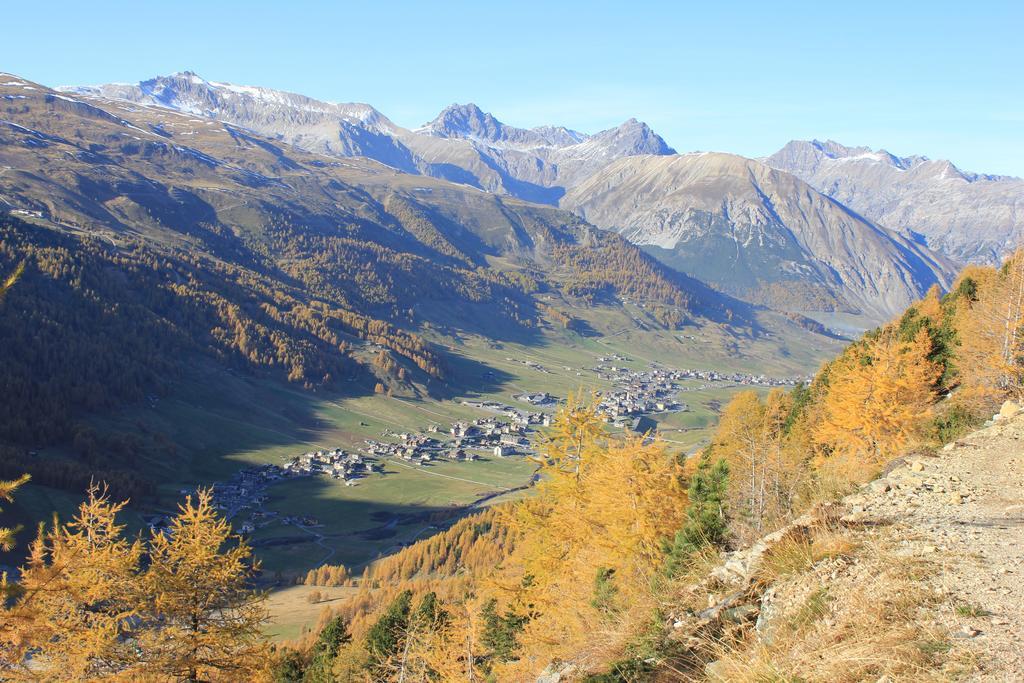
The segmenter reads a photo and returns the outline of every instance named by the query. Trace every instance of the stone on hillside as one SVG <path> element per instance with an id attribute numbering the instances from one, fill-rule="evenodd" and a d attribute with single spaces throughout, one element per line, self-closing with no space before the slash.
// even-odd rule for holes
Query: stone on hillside
<path id="1" fill-rule="evenodd" d="M 903 476 L 898 485 L 900 489 L 915 489 L 923 484 L 923 479 L 911 476 Z"/>
<path id="2" fill-rule="evenodd" d="M 958 505 L 963 503 L 963 495 L 958 492 L 952 492 L 949 499 L 951 503 Z"/>
<path id="3" fill-rule="evenodd" d="M 891 489 L 891 483 L 884 479 L 879 479 L 869 483 L 868 487 L 871 492 L 877 494 L 885 493 Z"/>
<path id="4" fill-rule="evenodd" d="M 570 664 L 560 664 L 552 663 L 544 670 L 536 680 L 536 683 L 559 683 L 563 681 L 571 680 L 577 668 Z"/>
<path id="5" fill-rule="evenodd" d="M 721 680 L 725 678 L 727 671 L 725 663 L 719 660 L 715 660 L 704 665 L 704 675 L 710 680 Z"/>
<path id="6" fill-rule="evenodd" d="M 1008 419 L 1014 417 L 1022 411 L 1022 407 L 1018 402 L 1007 400 L 1009 401 L 1004 402 L 998 414 L 1004 419 Z"/>
<path id="7" fill-rule="evenodd" d="M 925 469 L 923 461 L 917 460 L 912 463 L 911 468 L 912 472 L 921 472 Z"/>
<path id="8" fill-rule="evenodd" d="M 751 604 L 747 604 L 724 610 L 721 617 L 723 621 L 730 623 L 743 623 L 753 619 L 759 614 L 759 608 L 755 605 Z"/>

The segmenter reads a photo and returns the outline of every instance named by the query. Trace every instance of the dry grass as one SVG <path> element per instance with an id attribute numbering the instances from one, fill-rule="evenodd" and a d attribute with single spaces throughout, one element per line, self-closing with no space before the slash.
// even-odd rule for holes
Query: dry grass
<path id="1" fill-rule="evenodd" d="M 946 630 L 928 625 L 920 614 L 939 600 L 924 582 L 932 568 L 915 559 L 897 555 L 875 541 L 863 545 L 848 559 L 822 563 L 829 566 L 809 571 L 817 555 L 813 542 L 786 549 L 773 559 L 771 573 L 779 581 L 780 607 L 759 634 L 749 634 L 739 642 L 717 642 L 713 647 L 717 660 L 709 669 L 708 678 L 717 681 L 805 682 L 906 681 L 948 680 L 952 667 L 962 665 L 959 654 L 952 651 L 952 643 Z M 855 550 L 836 539 L 830 547 L 823 538 L 821 547 L 844 548 L 840 554 L 847 555 Z"/>
<path id="2" fill-rule="evenodd" d="M 855 551 L 857 544 L 851 537 L 833 529 L 816 528 L 806 536 L 794 536 L 783 540 L 776 544 L 766 553 L 758 570 L 757 582 L 763 585 L 773 584 L 789 576 L 805 572 L 821 561 L 835 557 L 848 556 Z"/>

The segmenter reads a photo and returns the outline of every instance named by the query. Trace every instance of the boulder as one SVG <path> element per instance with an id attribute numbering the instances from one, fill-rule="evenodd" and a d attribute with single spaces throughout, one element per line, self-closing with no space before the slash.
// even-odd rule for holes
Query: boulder
<path id="1" fill-rule="evenodd" d="M 552 663 L 544 670 L 536 680 L 536 683 L 559 683 L 566 681 L 573 680 L 576 667 L 570 664 L 562 664 Z"/>

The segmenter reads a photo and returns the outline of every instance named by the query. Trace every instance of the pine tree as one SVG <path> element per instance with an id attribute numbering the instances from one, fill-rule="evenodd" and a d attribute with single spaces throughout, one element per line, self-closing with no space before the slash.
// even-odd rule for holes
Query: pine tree
<path id="1" fill-rule="evenodd" d="M 492 657 L 500 661 L 507 661 L 512 659 L 518 647 L 516 636 L 521 630 L 528 618 L 508 612 L 503 615 L 499 613 L 497 600 L 493 598 L 485 603 L 481 611 L 482 629 L 481 644 L 489 650 Z"/>
<path id="2" fill-rule="evenodd" d="M 332 670 L 340 648 L 351 641 L 346 620 L 341 616 L 336 616 L 329 621 L 320 632 L 312 649 L 309 663 L 305 670 L 302 680 L 309 683 L 329 683 L 334 680 Z"/>
<path id="3" fill-rule="evenodd" d="M 729 474 L 729 470 L 725 461 L 720 459 L 712 466 L 710 451 L 705 450 L 688 489 L 688 501 L 685 524 L 676 534 L 671 544 L 666 547 L 667 555 L 663 571 L 669 576 L 675 576 L 684 571 L 694 553 L 709 545 L 721 545 L 726 539 L 728 531 L 726 512 L 726 502 Z"/>
<path id="4" fill-rule="evenodd" d="M 270 669 L 270 678 L 273 683 L 300 683 L 303 679 L 305 667 L 305 661 L 301 652 L 291 649 L 285 649 L 284 651 L 276 654 Z"/>
<path id="5" fill-rule="evenodd" d="M 408 627 L 412 601 L 412 591 L 406 589 L 396 597 L 374 625 L 368 631 L 365 639 L 366 649 L 369 655 L 371 672 L 378 674 L 385 673 L 391 659 L 400 653 L 404 642 L 404 636 Z"/>

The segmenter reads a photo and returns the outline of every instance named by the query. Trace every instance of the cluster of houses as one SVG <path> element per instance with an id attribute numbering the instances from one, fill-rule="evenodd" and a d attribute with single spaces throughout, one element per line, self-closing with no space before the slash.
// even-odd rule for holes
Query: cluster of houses
<path id="1" fill-rule="evenodd" d="M 347 485 L 355 485 L 355 481 L 365 475 L 373 466 L 365 460 L 361 454 L 355 453 L 349 453 L 337 448 L 332 450 L 320 450 L 308 452 L 287 461 L 281 468 L 286 475 L 300 475 L 325 474 L 337 479 L 343 479 Z"/>
<path id="2" fill-rule="evenodd" d="M 486 454 L 501 457 L 531 453 L 530 435 L 536 428 L 550 426 L 551 415 L 542 411 L 532 412 L 496 401 L 467 401 L 461 401 L 464 406 L 495 413 L 488 417 L 453 422 L 445 426 L 434 424 L 416 432 L 394 433 L 387 430 L 382 436 L 390 440 L 366 440 L 361 452 L 348 452 L 338 448 L 311 451 L 292 457 L 281 465 L 270 464 L 245 468 L 235 474 L 231 480 L 214 485 L 214 504 L 230 519 L 249 509 L 249 518 L 238 527 L 242 533 L 251 533 L 257 528 L 276 521 L 303 527 L 317 526 L 317 520 L 310 517 L 278 517 L 278 513 L 263 509 L 268 485 L 287 478 L 320 475 L 344 481 L 347 486 L 355 486 L 361 477 L 384 466 L 374 460 L 387 457 L 405 460 L 411 464 L 423 465 L 435 460 L 473 461 Z M 679 394 L 689 388 L 682 385 L 683 380 L 698 380 L 760 386 L 783 386 L 795 384 L 807 378 L 783 378 L 695 369 L 672 369 L 653 364 L 641 371 L 623 366 L 631 360 L 618 354 L 597 357 L 598 365 L 590 369 L 601 378 L 612 383 L 614 388 L 598 393 L 600 411 L 606 421 L 626 426 L 643 424 L 651 413 L 688 410 L 678 399 Z M 545 392 L 515 394 L 515 400 L 533 407 L 549 407 L 558 404 L 558 399 Z M 155 519 L 150 523 L 158 529 L 167 520 Z"/>
<path id="3" fill-rule="evenodd" d="M 216 483 L 213 488 L 213 504 L 229 520 L 246 510 L 252 510 L 248 519 L 237 528 L 242 533 L 252 533 L 257 527 L 266 525 L 276 520 L 279 513 L 261 508 L 269 499 L 265 489 L 271 484 L 289 478 L 316 475 L 324 475 L 345 481 L 346 485 L 353 486 L 357 480 L 377 466 L 361 454 L 351 453 L 336 448 L 311 451 L 291 458 L 282 465 L 268 464 L 244 468 L 236 473 L 229 481 Z M 318 525 L 313 517 L 281 517 L 280 523 L 306 527 Z M 155 519 L 149 523 L 155 528 L 159 527 L 161 520 Z M 183 490 L 183 495 L 191 492 Z"/>
<path id="4" fill-rule="evenodd" d="M 485 408 L 506 414 L 509 419 L 490 417 L 467 421 L 456 421 L 446 427 L 436 424 L 430 425 L 425 432 L 392 434 L 398 441 L 387 441 L 367 440 L 364 450 L 368 455 L 376 457 L 395 457 L 420 465 L 439 459 L 462 461 L 473 461 L 480 457 L 481 452 L 501 457 L 528 452 L 530 443 L 529 434 L 536 426 L 546 426 L 550 424 L 550 417 L 542 413 L 524 413 L 498 403 L 490 402 Z"/>
<path id="5" fill-rule="evenodd" d="M 793 386 L 802 382 L 807 382 L 813 378 L 797 376 L 790 378 L 779 378 L 735 372 L 727 373 L 710 370 L 685 369 L 677 371 L 680 379 L 695 379 L 713 382 L 725 382 L 742 385 L 775 387 L 780 386 Z"/>
<path id="6" fill-rule="evenodd" d="M 244 509 L 251 508 L 260 508 L 268 499 L 266 488 L 269 484 L 286 476 L 282 468 L 272 464 L 248 467 L 237 472 L 229 481 L 216 483 L 213 488 L 213 505 L 223 512 L 226 518 L 231 519 Z"/>
<path id="7" fill-rule="evenodd" d="M 464 400 L 462 405 L 495 414 L 478 419 L 456 421 L 445 426 L 434 424 L 415 432 L 396 433 L 387 431 L 381 436 L 389 440 L 366 440 L 361 452 L 347 452 L 339 448 L 310 451 L 293 457 L 280 465 L 271 464 L 249 467 L 237 472 L 230 481 L 216 484 L 213 490 L 214 504 L 230 519 L 249 509 L 249 518 L 238 527 L 243 534 L 275 521 L 305 527 L 317 526 L 317 520 L 310 517 L 278 517 L 278 513 L 263 509 L 268 485 L 287 478 L 320 475 L 343 481 L 348 486 L 355 486 L 360 478 L 384 466 L 375 459 L 391 457 L 421 466 L 436 460 L 472 461 L 489 454 L 499 457 L 531 453 L 530 435 L 536 428 L 550 426 L 551 414 L 539 411 L 533 412 L 494 401 Z M 685 379 L 759 386 L 786 386 L 795 384 L 807 378 L 774 378 L 762 375 L 694 369 L 671 369 L 653 363 L 645 370 L 636 370 L 623 366 L 632 360 L 618 354 L 597 357 L 598 366 L 588 369 L 613 385 L 611 389 L 599 393 L 599 410 L 606 421 L 642 431 L 652 427 L 649 414 L 689 409 L 677 399 L 680 393 L 693 388 L 682 384 Z M 553 407 L 559 400 L 545 392 L 514 394 L 515 400 L 533 407 Z M 150 523 L 155 529 L 167 523 L 166 519 L 153 518 Z M 520 361 L 536 369 L 544 370 L 531 361 Z"/>
<path id="8" fill-rule="evenodd" d="M 598 409 L 607 421 L 612 422 L 650 413 L 687 410 L 687 406 L 678 402 L 677 397 L 681 387 L 678 383 L 677 371 L 655 367 L 645 370 L 634 370 L 607 363 L 611 358 L 598 358 L 599 362 L 606 361 L 593 369 L 598 376 L 614 383 L 615 389 L 599 393 L 600 399 Z"/>
<path id="9" fill-rule="evenodd" d="M 485 454 L 501 457 L 531 452 L 529 434 L 538 427 L 550 425 L 550 416 L 541 412 L 528 412 L 497 402 L 476 402 L 464 401 L 466 405 L 494 412 L 495 416 L 453 422 L 446 427 L 434 424 L 419 432 L 394 433 L 387 430 L 383 436 L 390 437 L 390 441 L 366 440 L 361 452 L 349 452 L 339 448 L 309 451 L 286 460 L 282 465 L 270 464 L 243 468 L 228 481 L 216 483 L 213 488 L 213 504 L 230 520 L 249 510 L 248 518 L 237 527 L 241 533 L 252 533 L 258 528 L 274 522 L 304 527 L 316 527 L 319 521 L 309 516 L 279 516 L 277 512 L 262 508 L 269 499 L 265 489 L 274 482 L 297 477 L 320 475 L 344 481 L 347 486 L 355 486 L 360 478 L 384 466 L 375 459 L 387 457 L 400 458 L 413 464 L 422 465 L 437 459 L 473 461 Z M 167 519 L 154 517 L 150 522 L 155 529 L 167 524 Z M 545 402 L 555 403 L 555 399 L 544 393 Z"/>
<path id="10" fill-rule="evenodd" d="M 526 393 L 515 395 L 514 398 L 518 401 L 530 404 L 536 406 L 552 406 L 557 403 L 557 399 L 545 392 L 538 392 L 536 393 Z"/>

